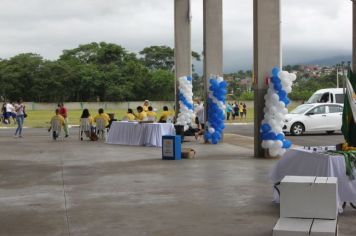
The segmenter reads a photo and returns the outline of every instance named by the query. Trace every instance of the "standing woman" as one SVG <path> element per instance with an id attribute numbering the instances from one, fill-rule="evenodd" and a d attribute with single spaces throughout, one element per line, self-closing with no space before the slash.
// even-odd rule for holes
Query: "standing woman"
<path id="1" fill-rule="evenodd" d="M 17 137 L 17 134 L 19 138 L 23 138 L 22 134 L 23 122 L 24 124 L 25 107 L 23 104 L 23 103 L 22 99 L 19 99 L 15 105 L 16 116 L 17 128 L 15 132 L 14 137 Z"/>

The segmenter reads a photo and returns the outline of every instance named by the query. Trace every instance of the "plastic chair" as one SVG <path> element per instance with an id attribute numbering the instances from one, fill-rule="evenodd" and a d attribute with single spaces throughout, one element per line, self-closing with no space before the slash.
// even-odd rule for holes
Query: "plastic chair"
<path id="1" fill-rule="evenodd" d="M 97 119 L 96 120 L 96 131 L 100 138 L 104 140 L 106 137 L 106 131 L 105 120 L 101 118 Z"/>
<path id="2" fill-rule="evenodd" d="M 89 139 L 91 131 L 91 127 L 90 123 L 89 118 L 82 118 L 80 119 L 79 134 L 79 139 L 82 140 L 83 140 L 83 131 Z"/>
<path id="3" fill-rule="evenodd" d="M 64 139 L 64 138 L 61 134 L 62 128 L 62 124 L 60 120 L 58 119 L 54 119 L 51 121 L 52 137 L 54 140 L 58 140 L 56 139 L 63 141 Z M 55 133 L 55 138 L 54 135 L 54 131 Z"/>

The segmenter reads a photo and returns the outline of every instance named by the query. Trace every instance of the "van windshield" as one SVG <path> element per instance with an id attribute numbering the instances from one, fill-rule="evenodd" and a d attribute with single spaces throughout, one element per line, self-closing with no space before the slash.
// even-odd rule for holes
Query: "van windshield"
<path id="1" fill-rule="evenodd" d="M 314 106 L 310 104 L 305 104 L 301 105 L 297 107 L 289 113 L 292 114 L 303 114 L 309 109 Z"/>
<path id="2" fill-rule="evenodd" d="M 321 98 L 323 95 L 322 93 L 318 94 L 313 94 L 306 103 L 319 103 Z"/>

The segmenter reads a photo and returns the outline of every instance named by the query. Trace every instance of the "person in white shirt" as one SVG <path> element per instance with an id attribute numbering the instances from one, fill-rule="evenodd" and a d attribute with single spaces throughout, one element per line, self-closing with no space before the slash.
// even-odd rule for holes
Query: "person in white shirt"
<path id="1" fill-rule="evenodd" d="M 8 120 L 8 124 L 12 123 L 10 121 L 11 116 L 12 118 L 12 113 L 14 109 L 13 105 L 9 102 L 7 103 L 6 104 L 6 119 Z"/>
<path id="2" fill-rule="evenodd" d="M 197 139 L 202 135 L 204 134 L 205 124 L 205 112 L 203 103 L 199 100 L 197 100 L 197 104 L 198 104 L 196 108 L 196 115 L 198 119 L 200 127 L 199 126 L 199 131 L 195 133 L 195 138 Z"/>
<path id="3" fill-rule="evenodd" d="M 11 116 L 13 119 L 15 125 L 16 123 L 16 112 L 15 107 L 13 101 L 11 104 Z"/>
<path id="4" fill-rule="evenodd" d="M 19 99 L 15 105 L 16 117 L 17 125 L 18 125 L 14 135 L 16 137 L 22 138 L 22 131 L 24 119 L 25 111 L 25 107 L 22 100 L 23 99 Z"/>

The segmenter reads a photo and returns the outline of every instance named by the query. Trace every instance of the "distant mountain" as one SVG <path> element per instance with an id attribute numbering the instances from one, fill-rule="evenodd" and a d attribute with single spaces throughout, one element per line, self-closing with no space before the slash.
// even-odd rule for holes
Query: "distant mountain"
<path id="1" fill-rule="evenodd" d="M 339 56 L 331 57 L 329 58 L 317 59 L 310 61 L 298 63 L 296 64 L 309 65 L 327 65 L 327 66 L 331 65 L 335 65 L 341 63 L 343 60 L 347 65 L 347 62 L 352 60 L 352 56 L 350 55 L 341 55 Z"/>

